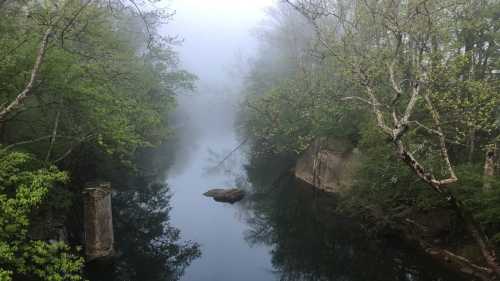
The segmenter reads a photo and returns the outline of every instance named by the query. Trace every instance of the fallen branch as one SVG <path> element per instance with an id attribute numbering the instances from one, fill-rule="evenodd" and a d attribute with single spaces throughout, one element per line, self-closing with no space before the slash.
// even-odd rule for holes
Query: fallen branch
<path id="1" fill-rule="evenodd" d="M 438 262 L 442 264 L 446 267 L 454 270 L 474 277 L 484 281 L 489 281 L 493 280 L 493 271 L 489 268 L 476 264 L 470 260 L 463 256 L 454 253 L 448 250 L 432 245 L 425 241 L 421 238 L 414 235 L 408 234 L 411 239 L 415 240 L 425 253 L 431 257 Z"/>
<path id="2" fill-rule="evenodd" d="M 229 153 L 224 157 L 224 159 L 219 162 L 213 169 L 214 170 L 215 170 L 221 166 L 231 155 L 242 147 L 249 139 L 249 137 L 248 137 L 236 147 Z"/>

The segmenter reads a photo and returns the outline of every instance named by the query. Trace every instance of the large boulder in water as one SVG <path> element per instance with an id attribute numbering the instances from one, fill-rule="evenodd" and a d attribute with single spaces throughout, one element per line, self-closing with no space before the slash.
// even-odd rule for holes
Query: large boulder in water
<path id="1" fill-rule="evenodd" d="M 208 197 L 212 197 L 215 201 L 231 203 L 232 204 L 239 201 L 243 199 L 245 195 L 245 191 L 235 188 L 231 188 L 233 189 L 212 189 L 202 194 Z"/>

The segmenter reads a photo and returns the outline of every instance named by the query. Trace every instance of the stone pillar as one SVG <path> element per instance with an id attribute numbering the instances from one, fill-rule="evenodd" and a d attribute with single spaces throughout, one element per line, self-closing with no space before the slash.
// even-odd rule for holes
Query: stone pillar
<path id="1" fill-rule="evenodd" d="M 98 183 L 91 183 L 87 184 L 83 193 L 84 195 L 84 226 L 85 248 L 85 253 L 88 261 L 112 257 L 114 253 L 114 237 L 112 220 L 111 197 L 111 184 L 106 182 L 102 182 Z"/>

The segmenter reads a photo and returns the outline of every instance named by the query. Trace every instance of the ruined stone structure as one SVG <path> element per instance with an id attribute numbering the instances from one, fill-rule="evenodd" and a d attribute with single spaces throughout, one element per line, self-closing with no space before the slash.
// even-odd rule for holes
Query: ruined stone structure
<path id="1" fill-rule="evenodd" d="M 112 257 L 114 253 L 114 239 L 111 204 L 111 187 L 110 183 L 90 183 L 92 184 L 87 184 L 84 193 L 84 221 L 85 253 L 88 261 Z"/>
<path id="2" fill-rule="evenodd" d="M 295 169 L 295 176 L 300 179 L 322 190 L 329 192 L 340 192 L 351 185 L 352 175 L 356 164 L 355 157 L 357 153 L 347 142 L 324 138 L 319 138 L 314 141 L 298 160 Z"/>

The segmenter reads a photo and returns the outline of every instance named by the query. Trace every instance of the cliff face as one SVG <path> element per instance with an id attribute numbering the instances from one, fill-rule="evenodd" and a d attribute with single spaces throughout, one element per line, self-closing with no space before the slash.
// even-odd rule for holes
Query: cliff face
<path id="1" fill-rule="evenodd" d="M 358 153 L 356 149 L 353 149 L 351 145 L 344 141 L 336 140 L 328 138 L 319 138 L 314 141 L 298 160 L 295 169 L 295 176 L 300 179 L 322 190 L 329 192 L 338 193 L 344 191 L 350 187 L 352 180 L 352 176 L 356 166 Z"/>

